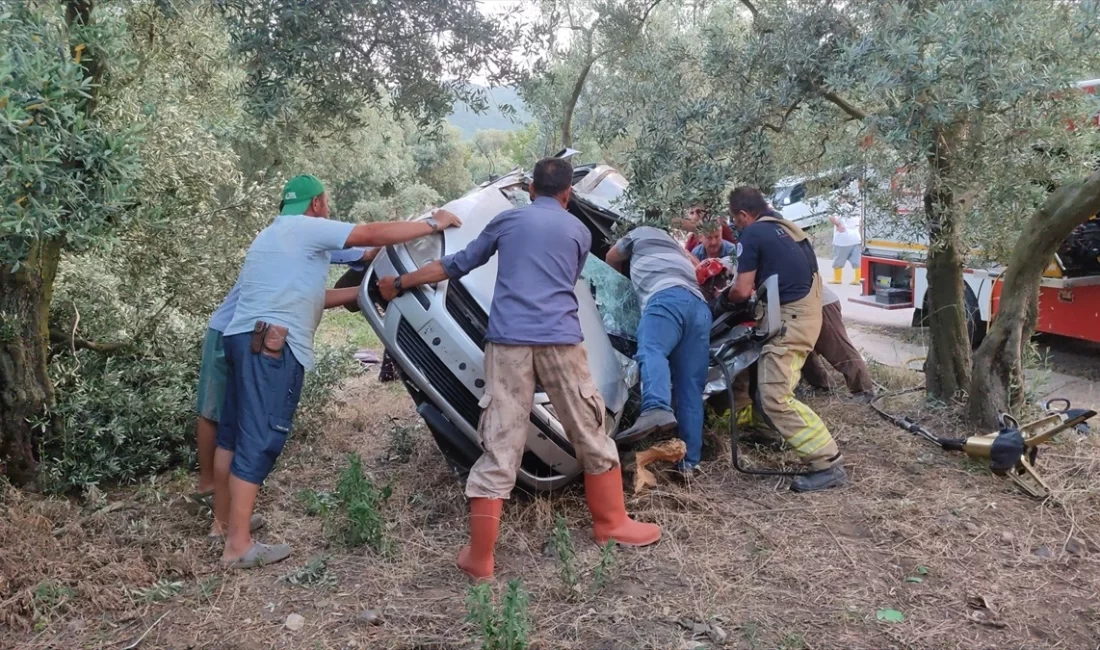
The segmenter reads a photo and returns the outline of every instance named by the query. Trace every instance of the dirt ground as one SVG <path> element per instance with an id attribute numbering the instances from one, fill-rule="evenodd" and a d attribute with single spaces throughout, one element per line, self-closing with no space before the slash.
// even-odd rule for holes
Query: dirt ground
<path id="1" fill-rule="evenodd" d="M 657 489 L 627 500 L 634 516 L 663 525 L 665 538 L 652 549 L 616 549 L 610 573 L 600 586 L 593 573 L 602 553 L 591 540 L 581 491 L 514 500 L 506 506 L 497 559 L 497 598 L 509 579 L 520 578 L 528 594 L 531 648 L 593 650 L 724 648 L 753 649 L 1096 649 L 1100 634 L 1100 435 L 1064 434 L 1039 460 L 1056 498 L 1038 503 L 959 455 L 948 454 L 884 424 L 867 408 L 826 395 L 811 400 L 840 442 L 852 481 L 846 488 L 809 496 L 790 493 L 785 480 L 754 478 L 732 471 L 725 439 L 715 436 L 703 476 L 688 487 L 662 480 Z M 262 493 L 258 509 L 268 521 L 259 539 L 291 542 L 296 552 L 287 562 L 247 572 L 225 573 L 217 568 L 218 549 L 205 540 L 207 520 L 183 504 L 194 477 L 179 473 L 79 500 L 50 499 L 6 489 L 0 502 L 0 642 L 3 648 L 150 648 L 469 649 L 481 647 L 476 629 L 466 621 L 468 584 L 452 564 L 466 533 L 463 495 L 399 386 L 378 384 L 374 372 L 348 381 L 324 431 L 295 437 Z M 337 542 L 320 517 L 308 516 L 299 493 L 307 489 L 332 491 L 349 452 L 361 453 L 368 475 L 379 485 L 393 482 L 394 494 L 381 511 L 395 550 L 388 558 Z M 546 550 L 557 515 L 564 516 L 576 546 L 577 588 L 562 583 L 558 556 Z M 941 433 L 958 433 L 949 412 L 933 410 L 911 395 L 886 401 L 892 409 L 913 413 Z M 325 577 L 314 587 L 282 579 L 322 554 L 328 558 Z M 396 430 L 411 431 L 411 454 L 406 462 L 393 452 Z M 721 629 L 695 637 L 684 625 L 709 624 Z M 365 609 L 378 610 L 380 625 L 363 622 L 356 617 Z M 302 629 L 292 632 L 284 624 L 291 613 L 305 618 Z M 777 457 L 750 450 L 753 462 L 776 462 Z M 893 388 L 920 380 L 893 375 Z"/>

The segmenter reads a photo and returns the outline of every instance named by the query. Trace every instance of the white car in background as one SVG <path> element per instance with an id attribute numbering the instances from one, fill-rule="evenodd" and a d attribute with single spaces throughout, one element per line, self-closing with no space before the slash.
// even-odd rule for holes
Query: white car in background
<path id="1" fill-rule="evenodd" d="M 811 227 L 826 222 L 830 214 L 843 213 L 855 206 L 859 196 L 858 175 L 854 169 L 828 171 L 808 177 L 790 177 L 782 179 L 776 183 L 771 199 L 772 206 L 783 214 L 785 218 L 804 228 Z"/>

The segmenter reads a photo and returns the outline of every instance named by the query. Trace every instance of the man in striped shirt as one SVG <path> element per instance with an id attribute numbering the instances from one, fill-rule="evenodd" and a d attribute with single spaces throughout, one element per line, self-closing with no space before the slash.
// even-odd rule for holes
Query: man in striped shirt
<path id="1" fill-rule="evenodd" d="M 709 337 L 712 317 L 696 279 L 695 268 L 698 262 L 665 231 L 652 227 L 638 227 L 627 234 L 610 249 L 606 257 L 607 263 L 618 270 L 629 260 L 631 278 L 642 312 L 637 334 L 638 344 L 637 360 L 640 367 L 642 390 L 642 412 L 635 424 L 617 438 L 621 441 L 637 440 L 651 434 L 676 428 L 688 449 L 679 469 L 685 478 L 691 475 L 701 459 L 704 411 L 702 394 L 705 386 L 709 359 Z"/>

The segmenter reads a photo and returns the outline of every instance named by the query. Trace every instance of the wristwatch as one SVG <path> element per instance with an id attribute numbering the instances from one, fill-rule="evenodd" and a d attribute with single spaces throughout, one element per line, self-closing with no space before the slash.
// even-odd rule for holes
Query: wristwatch
<path id="1" fill-rule="evenodd" d="M 394 279 L 392 284 L 393 288 L 396 292 L 396 295 L 399 296 L 403 295 L 403 289 L 401 276 L 399 276 Z"/>
<path id="2" fill-rule="evenodd" d="M 439 225 L 434 216 L 427 219 L 426 222 L 432 229 L 432 234 L 437 234 L 439 230 Z"/>

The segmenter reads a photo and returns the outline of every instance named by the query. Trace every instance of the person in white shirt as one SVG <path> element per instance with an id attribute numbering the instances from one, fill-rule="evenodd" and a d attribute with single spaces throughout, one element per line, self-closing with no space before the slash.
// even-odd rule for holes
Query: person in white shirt
<path id="1" fill-rule="evenodd" d="M 861 220 L 857 210 L 854 206 L 842 206 L 839 214 L 832 214 L 828 217 L 834 226 L 833 247 L 833 277 L 829 284 L 838 284 L 842 282 L 843 270 L 846 263 L 850 263 L 855 274 L 850 284 L 857 285 L 861 283 L 861 256 L 862 240 L 860 232 Z"/>

